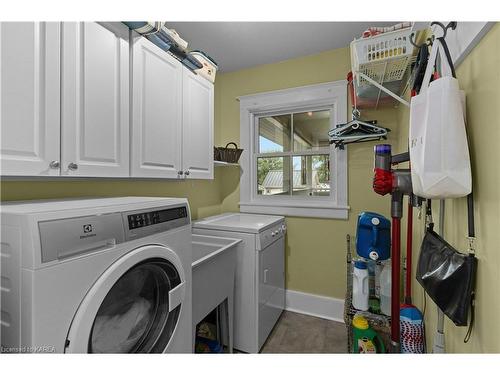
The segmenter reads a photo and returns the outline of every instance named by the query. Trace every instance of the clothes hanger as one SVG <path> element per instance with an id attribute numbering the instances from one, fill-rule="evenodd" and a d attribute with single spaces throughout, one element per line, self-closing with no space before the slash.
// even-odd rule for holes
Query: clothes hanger
<path id="1" fill-rule="evenodd" d="M 348 144 L 361 143 L 378 141 L 382 140 L 386 140 L 387 138 L 386 136 L 382 136 L 378 138 L 371 138 L 373 137 L 367 138 L 362 138 L 354 140 L 346 141 L 342 140 L 336 141 L 332 141 L 329 143 L 334 144 L 335 144 L 335 147 L 340 149 L 343 150 L 345 145 Z"/>
<path id="2" fill-rule="evenodd" d="M 375 125 L 375 123 L 363 121 L 359 119 L 360 114 L 356 107 L 353 111 L 353 120 L 345 124 L 341 124 L 328 132 L 330 144 L 335 144 L 336 148 L 343 149 L 344 144 L 357 143 L 377 140 L 386 139 L 389 129 Z"/>
<path id="3" fill-rule="evenodd" d="M 387 129 L 377 126 L 372 123 L 370 123 L 356 119 L 329 131 L 329 135 L 332 139 L 335 138 L 339 138 L 344 140 L 351 139 L 359 138 L 361 136 L 369 136 L 373 135 L 380 136 L 387 134 Z"/>

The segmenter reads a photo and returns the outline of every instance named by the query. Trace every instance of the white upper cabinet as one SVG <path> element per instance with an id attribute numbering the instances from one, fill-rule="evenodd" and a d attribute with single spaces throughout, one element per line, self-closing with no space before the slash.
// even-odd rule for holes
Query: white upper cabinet
<path id="1" fill-rule="evenodd" d="M 0 172 L 2 176 L 139 177 L 213 179 L 214 87 L 212 83 L 193 73 L 174 57 L 119 22 L 96 23 L 92 22 L 26 22 L 0 22 Z"/>
<path id="2" fill-rule="evenodd" d="M 213 179 L 213 170 L 214 166 L 213 161 L 214 105 L 214 85 L 200 76 L 193 73 L 187 69 L 183 69 L 183 120 L 182 131 L 183 135 L 182 162 L 184 174 L 186 178 L 209 179 Z"/>
<path id="3" fill-rule="evenodd" d="M 1 175 L 16 175 L 39 176 L 59 175 L 60 139 L 60 23 L 29 22 L 25 23 L 11 22 L 0 22 L 0 116 L 1 144 L 0 149 Z"/>
<path id="4" fill-rule="evenodd" d="M 133 76 L 133 105 L 131 177 L 152 177 L 177 178 L 181 170 L 182 112 L 182 64 L 170 55 L 143 37 L 134 37 L 132 66 Z"/>
<path id="5" fill-rule="evenodd" d="M 62 28 L 62 105 L 61 118 L 62 134 L 61 175 L 88 176 L 129 177 L 129 30 L 125 25 L 117 23 L 104 26 L 94 22 L 64 22 Z"/>

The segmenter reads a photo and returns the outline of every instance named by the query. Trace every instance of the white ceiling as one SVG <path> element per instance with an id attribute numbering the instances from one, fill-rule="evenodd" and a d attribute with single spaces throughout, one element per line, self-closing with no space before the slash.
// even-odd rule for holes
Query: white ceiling
<path id="1" fill-rule="evenodd" d="M 397 22 L 167 22 L 167 26 L 176 30 L 182 38 L 189 42 L 189 50 L 199 49 L 204 51 L 218 63 L 220 72 L 228 72 L 246 68 L 285 60 L 296 57 L 314 54 L 324 51 L 348 46 L 351 41 L 370 26 L 385 26 L 392 25 Z"/>

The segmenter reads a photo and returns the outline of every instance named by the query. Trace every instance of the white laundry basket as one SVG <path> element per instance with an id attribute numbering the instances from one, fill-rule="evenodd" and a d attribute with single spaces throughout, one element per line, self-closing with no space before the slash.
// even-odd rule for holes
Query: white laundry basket
<path id="1" fill-rule="evenodd" d="M 404 29 L 380 34 L 372 37 L 356 39 L 350 44 L 352 69 L 356 82 L 357 86 L 369 85 L 369 82 L 360 77 L 357 73 L 361 72 L 378 82 L 384 83 L 402 80 L 408 66 L 411 61 L 413 54 L 413 46 L 410 41 L 410 36 L 412 32 L 411 28 Z"/>

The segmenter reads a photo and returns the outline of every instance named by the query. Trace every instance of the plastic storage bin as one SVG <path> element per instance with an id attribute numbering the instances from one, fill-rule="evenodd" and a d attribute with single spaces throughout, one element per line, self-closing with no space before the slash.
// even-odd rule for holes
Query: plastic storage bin
<path id="1" fill-rule="evenodd" d="M 351 65 L 354 78 L 353 83 L 353 87 L 356 98 L 356 103 L 358 108 L 371 108 L 380 105 L 386 105 L 394 103 L 395 99 L 370 83 L 358 74 L 359 72 L 363 73 L 399 96 L 405 86 L 404 79 L 409 65 L 414 58 L 413 54 L 414 50 L 413 46 L 410 41 L 411 28 L 389 32 L 367 38 L 362 38 L 354 40 L 350 45 L 351 55 Z"/>
<path id="2" fill-rule="evenodd" d="M 410 36 L 412 32 L 411 28 L 380 34 L 372 37 L 356 39 L 350 44 L 351 54 L 351 62 L 354 75 L 360 85 L 369 83 L 357 75 L 357 72 L 361 72 L 372 78 L 378 82 L 389 82 L 401 80 L 405 73 L 413 54 L 413 47 L 410 41 Z"/>

